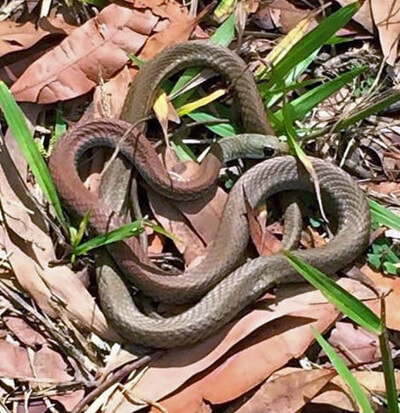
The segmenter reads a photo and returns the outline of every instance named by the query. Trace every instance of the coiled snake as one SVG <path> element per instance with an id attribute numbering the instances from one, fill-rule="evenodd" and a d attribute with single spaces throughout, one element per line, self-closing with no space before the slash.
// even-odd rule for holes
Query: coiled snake
<path id="1" fill-rule="evenodd" d="M 242 257 L 248 243 L 249 231 L 246 215 L 246 201 L 254 208 L 261 200 L 281 191 L 294 190 L 313 191 L 313 185 L 308 174 L 297 160 L 290 156 L 281 156 L 261 163 L 247 171 L 237 182 L 231 191 L 215 241 L 202 262 L 182 275 L 170 275 L 151 264 L 135 238 L 112 244 L 108 248 L 118 266 L 142 292 L 159 301 L 178 303 L 197 301 L 191 308 L 178 315 L 164 319 L 154 318 L 141 313 L 132 299 L 127 282 L 118 276 L 112 264 L 103 256 L 103 266 L 98 281 L 102 308 L 120 334 L 130 341 L 153 347 L 170 347 L 192 343 L 207 336 L 228 322 L 272 285 L 300 279 L 282 254 L 257 258 L 243 264 Z M 176 192 L 181 199 L 193 197 L 207 189 L 216 177 L 222 158 L 220 145 L 212 150 L 207 164 L 207 186 L 200 176 L 193 186 L 188 182 L 182 184 L 172 180 L 159 162 L 152 148 L 140 130 L 131 131 L 123 142 L 119 140 L 129 127 L 124 121 L 100 120 L 87 123 L 67 134 L 58 142 L 50 160 L 50 166 L 57 188 L 67 207 L 82 215 L 92 208 L 91 224 L 99 232 L 121 225 L 121 220 L 83 186 L 76 172 L 76 164 L 81 154 L 91 146 L 103 145 L 119 146 L 120 151 L 131 159 L 147 182 L 167 196 L 173 198 Z M 195 66 L 208 67 L 219 73 L 229 82 L 241 113 L 243 131 L 255 137 L 257 151 L 265 152 L 263 147 L 280 151 L 279 141 L 268 135 L 265 141 L 256 134 L 270 134 L 271 130 L 264 114 L 262 102 L 251 74 L 242 60 L 228 49 L 201 41 L 193 41 L 172 47 L 163 52 L 141 70 L 128 94 L 121 118 L 133 123 L 149 115 L 159 86 L 165 78 L 185 68 Z M 328 273 L 333 273 L 355 259 L 367 246 L 370 222 L 368 205 L 361 191 L 348 175 L 337 167 L 319 159 L 311 158 L 319 180 L 324 201 L 333 210 L 337 229 L 335 237 L 323 248 L 296 251 L 296 255 Z"/>

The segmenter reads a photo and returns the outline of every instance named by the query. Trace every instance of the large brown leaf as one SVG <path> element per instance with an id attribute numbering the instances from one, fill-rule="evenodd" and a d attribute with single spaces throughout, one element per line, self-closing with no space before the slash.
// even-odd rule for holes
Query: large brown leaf
<path id="1" fill-rule="evenodd" d="M 75 30 L 55 48 L 31 65 L 13 86 L 12 90 L 17 100 L 44 103 L 51 103 L 56 101 L 70 99 L 88 92 L 103 79 L 108 79 L 121 69 L 128 59 L 127 53 L 137 53 L 158 21 L 158 17 L 153 15 L 149 10 L 141 11 L 133 10 L 113 4 L 104 9 L 94 18 Z"/>

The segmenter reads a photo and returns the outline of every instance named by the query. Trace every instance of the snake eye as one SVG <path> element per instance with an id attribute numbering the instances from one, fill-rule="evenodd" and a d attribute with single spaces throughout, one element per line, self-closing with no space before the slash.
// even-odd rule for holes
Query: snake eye
<path id="1" fill-rule="evenodd" d="M 263 149 L 264 156 L 268 157 L 272 157 L 275 153 L 275 151 L 272 147 L 268 146 L 264 146 Z"/>

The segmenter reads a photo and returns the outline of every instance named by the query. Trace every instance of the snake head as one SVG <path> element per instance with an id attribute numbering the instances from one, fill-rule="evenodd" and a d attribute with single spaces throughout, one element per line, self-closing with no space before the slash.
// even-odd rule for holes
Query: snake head
<path id="1" fill-rule="evenodd" d="M 255 159 L 262 159 L 269 158 L 289 153 L 288 147 L 286 143 L 280 141 L 277 137 L 272 135 L 250 134 L 245 134 L 245 137 L 243 141 L 243 144 L 247 153 L 247 157 Z"/>

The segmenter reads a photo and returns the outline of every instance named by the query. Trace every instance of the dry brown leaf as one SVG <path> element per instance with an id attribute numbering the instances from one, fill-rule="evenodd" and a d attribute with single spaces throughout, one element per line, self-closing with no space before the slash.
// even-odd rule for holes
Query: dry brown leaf
<path id="1" fill-rule="evenodd" d="M 160 400 L 178 389 L 190 379 L 209 368 L 242 340 L 246 338 L 245 342 L 235 347 L 236 351 L 207 375 L 199 378 L 172 398 L 161 403 L 171 413 L 175 411 L 195 411 L 202 403 L 203 398 L 213 403 L 223 403 L 239 396 L 263 381 L 273 372 L 286 364 L 291 358 L 301 356 L 314 338 L 309 324 L 314 324 L 322 332 L 337 319 L 338 311 L 317 291 L 310 291 L 310 287 L 303 284 L 279 288 L 275 303 L 267 306 L 261 301 L 257 308 L 236 322 L 231 323 L 223 328 L 216 334 L 199 344 L 192 346 L 170 350 L 150 367 L 135 386 L 133 392 L 138 399 L 154 401 Z M 361 299 L 374 297 L 370 290 L 354 280 L 342 279 L 339 284 Z M 117 409 L 119 413 L 136 411 L 140 408 L 131 404 L 124 398 Z M 116 392 L 109 403 L 121 398 L 121 394 Z"/>
<path id="2" fill-rule="evenodd" d="M 162 226 L 176 236 L 181 242 L 175 242 L 176 246 L 180 252 L 184 255 L 184 259 L 187 265 L 190 265 L 196 258 L 204 255 L 206 247 L 214 241 L 222 215 L 227 198 L 227 194 L 222 189 L 218 187 L 214 193 L 209 193 L 199 199 L 188 202 L 167 200 L 151 190 L 148 190 L 150 205 L 155 216 Z M 167 169 L 175 174 L 179 175 L 183 179 L 190 180 L 192 176 L 198 174 L 198 170 L 201 166 L 194 162 L 179 162 L 172 150 L 165 150 L 164 161 Z"/>
<path id="3" fill-rule="evenodd" d="M 370 190 L 372 190 L 379 193 L 384 195 L 399 196 L 400 194 L 400 182 L 395 182 L 385 181 L 383 182 L 376 183 L 372 182 L 370 182 L 363 184 Z"/>
<path id="4" fill-rule="evenodd" d="M 295 7 L 295 6 L 286 0 L 275 0 L 264 4 L 264 6 L 260 7 L 254 17 L 256 24 L 260 27 L 267 30 L 279 28 L 281 29 L 283 33 L 287 33 L 309 14 L 309 11 Z"/>
<path id="5" fill-rule="evenodd" d="M 277 252 L 281 249 L 281 243 L 278 239 L 269 229 L 265 227 L 266 221 L 266 210 L 259 212 L 251 210 L 250 206 L 246 202 L 248 220 L 251 238 L 260 256 L 269 255 L 273 254 Z"/>
<path id="6" fill-rule="evenodd" d="M 27 49 L 31 47 L 47 36 L 51 35 L 53 36 L 57 34 L 65 36 L 72 32 L 77 27 L 67 24 L 62 18 L 41 18 L 37 23 L 27 22 L 22 24 L 8 20 L 0 21 L 0 57 L 10 53 Z"/>
<path id="7" fill-rule="evenodd" d="M 188 265 L 196 258 L 204 255 L 206 246 L 199 236 L 190 226 L 182 213 L 176 208 L 174 206 L 171 201 L 164 198 L 151 189 L 147 189 L 147 193 L 151 209 L 156 219 L 162 226 L 166 230 L 172 233 L 179 241 L 175 242 L 175 245 L 180 253 L 182 254 L 187 265 Z"/>
<path id="8" fill-rule="evenodd" d="M 376 271 L 374 271 L 366 265 L 361 269 L 364 274 L 373 281 L 376 287 L 380 289 L 385 296 L 386 314 L 386 325 L 388 328 L 400 331 L 400 313 L 398 310 L 398 305 L 400 298 L 400 279 L 397 277 L 393 277 L 385 276 Z M 380 317 L 380 307 L 379 303 L 370 306 L 373 311 Z"/>
<path id="9" fill-rule="evenodd" d="M 371 333 L 359 327 L 354 326 L 352 323 L 338 322 L 330 335 L 329 342 L 335 347 L 337 351 L 347 363 L 351 365 L 357 363 L 370 363 L 380 359 L 379 342 L 377 337 Z"/>
<path id="10" fill-rule="evenodd" d="M 172 21 L 168 27 L 164 30 L 151 36 L 139 56 L 142 59 L 148 61 L 167 47 L 174 44 L 183 42 L 189 39 L 190 34 L 194 29 L 198 20 L 190 19 L 187 15 L 186 18 L 180 18 L 180 20 Z"/>
<path id="11" fill-rule="evenodd" d="M 261 412 L 265 413 L 280 412 L 297 412 L 325 386 L 331 379 L 337 375 L 336 371 L 332 369 L 304 370 L 297 368 L 285 368 L 275 373 L 258 389 L 254 395 L 240 407 L 234 410 L 236 413 L 250 413 Z"/>
<path id="12" fill-rule="evenodd" d="M 19 341 L 27 346 L 34 348 L 47 342 L 45 338 L 39 332 L 35 330 L 23 319 L 19 317 L 13 316 L 4 316 L 3 320 L 9 330 L 17 337 Z"/>
<path id="13" fill-rule="evenodd" d="M 7 65 L 0 67 L 0 78 L 9 88 L 17 80 L 26 69 L 30 65 L 50 50 L 56 45 L 52 44 L 43 43 L 43 50 L 36 50 L 36 48 L 25 51 L 23 56 L 18 56 L 18 58 L 15 62 L 7 64 Z"/>
<path id="14" fill-rule="evenodd" d="M 125 65 L 124 68 L 115 76 L 107 82 L 96 87 L 93 98 L 93 105 L 94 111 L 93 116 L 94 118 L 101 117 L 119 118 L 124 103 L 124 99 L 127 93 L 130 82 L 131 84 L 132 72 Z"/>
<path id="15" fill-rule="evenodd" d="M 340 389 L 341 388 L 331 383 L 326 386 L 324 390 L 311 401 L 311 403 L 327 405 L 332 405 L 337 409 L 341 409 L 346 411 L 350 411 L 358 412 L 358 407 L 357 403 L 353 400 L 352 395 L 349 395 Z"/>
<path id="16" fill-rule="evenodd" d="M 30 378 L 34 377 L 30 364 L 28 355 L 27 350 L 15 344 L 12 344 L 4 340 L 0 340 L 0 377 L 23 378 Z"/>
<path id="17" fill-rule="evenodd" d="M 136 53 L 144 44 L 158 20 L 149 10 L 141 12 L 112 4 L 102 10 L 98 15 L 75 30 L 55 48 L 31 65 L 11 88 L 15 98 L 20 101 L 29 101 L 41 103 L 50 103 L 60 100 L 70 99 L 88 92 L 103 79 L 108 79 L 124 66 L 128 59 L 127 53 Z"/>
<path id="18" fill-rule="evenodd" d="M 26 177 L 27 165 L 13 138 L 7 133 L 0 152 L 0 193 L 6 226 L 2 228 L 3 245 L 9 254 L 9 261 L 20 284 L 34 299 L 39 306 L 50 316 L 57 316 L 56 302 L 61 299 L 72 318 L 85 328 L 95 332 L 105 338 L 114 339 L 118 337 L 107 324 L 106 320 L 93 299 L 76 275 L 66 266 L 49 267 L 49 263 L 56 260 L 53 243 L 48 233 L 47 224 L 32 197 L 26 188 Z"/>
<path id="19" fill-rule="evenodd" d="M 380 42 L 383 54 L 388 65 L 394 65 L 398 55 L 398 45 L 400 33 L 400 0 L 387 0 L 382 2 L 381 0 L 370 0 L 372 13 L 374 22 L 378 30 Z"/>
<path id="20" fill-rule="evenodd" d="M 359 411 L 351 393 L 348 387 L 340 376 L 335 376 L 330 383 L 334 386 L 330 386 L 326 389 L 329 391 L 322 393 L 313 399 L 313 403 L 317 403 L 330 404 L 336 407 L 344 408 L 350 411 Z M 383 372 L 367 371 L 352 371 L 353 374 L 358 383 L 368 392 L 384 395 L 386 391 Z M 400 387 L 400 372 L 395 372 L 396 389 Z"/>
<path id="21" fill-rule="evenodd" d="M 367 30 L 371 33 L 373 33 L 373 23 L 370 11 L 370 8 L 369 1 L 365 1 L 361 7 L 353 17 L 354 20 L 360 24 Z M 354 3 L 354 0 L 336 0 L 342 7 L 346 6 L 351 3 Z"/>

